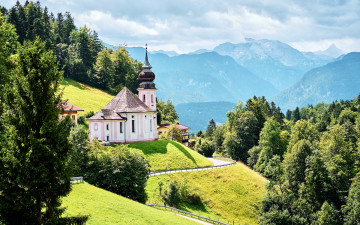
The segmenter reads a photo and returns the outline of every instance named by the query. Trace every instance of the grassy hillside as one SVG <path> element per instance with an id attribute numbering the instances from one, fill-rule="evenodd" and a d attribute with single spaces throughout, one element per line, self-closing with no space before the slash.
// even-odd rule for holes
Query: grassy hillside
<path id="1" fill-rule="evenodd" d="M 129 144 L 130 149 L 143 155 L 149 162 L 151 166 L 151 170 L 153 171 L 169 169 L 190 168 L 212 166 L 212 162 L 205 157 L 181 144 L 173 141 L 163 140 L 157 140 L 159 141 L 147 142 L 135 143 Z"/>
<path id="2" fill-rule="evenodd" d="M 88 112 L 92 111 L 96 112 L 103 108 L 114 96 L 100 90 L 77 82 L 68 78 L 64 78 L 64 79 L 61 83 L 61 88 L 64 88 L 64 92 L 63 99 L 67 100 L 71 103 L 85 110 L 84 112 L 80 112 L 80 114 L 88 113 Z"/>
<path id="3" fill-rule="evenodd" d="M 154 203 L 163 204 L 159 194 L 158 185 L 160 181 L 164 183 L 163 190 L 168 187 L 169 181 L 176 181 L 181 184 L 186 183 L 191 193 L 196 193 L 201 196 L 203 206 L 195 206 L 183 203 L 179 208 L 216 219 L 220 218 L 242 224 L 256 224 L 258 217 L 257 209 L 259 208 L 263 197 L 266 192 L 265 186 L 267 180 L 241 163 L 237 163 L 236 165 L 219 169 L 200 171 L 181 173 L 177 173 L 151 177 L 147 183 L 146 191 L 148 195 L 149 202 Z"/>
<path id="4" fill-rule="evenodd" d="M 146 224 L 198 224 L 194 222 L 171 213 L 152 208 L 112 193 L 85 183 L 80 184 L 74 184 L 73 189 L 69 195 L 63 199 L 62 206 L 67 208 L 63 216 L 68 216 L 89 215 L 90 217 L 87 223 L 88 225 L 97 224 L 101 225 L 105 224 L 109 225 L 114 224 L 139 224 L 137 225 Z"/>

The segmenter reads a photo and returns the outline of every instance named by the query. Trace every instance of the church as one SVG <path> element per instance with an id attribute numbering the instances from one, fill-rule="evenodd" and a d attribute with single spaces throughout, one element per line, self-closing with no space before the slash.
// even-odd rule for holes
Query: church
<path id="1" fill-rule="evenodd" d="M 96 139 L 107 141 L 111 143 L 128 143 L 158 140 L 157 123 L 156 96 L 156 90 L 154 82 L 155 75 L 151 70 L 152 67 L 148 61 L 147 46 L 146 48 L 145 60 L 141 71 L 138 76 L 140 83 L 138 90 L 138 97 L 127 88 L 125 87 L 102 109 L 89 119 L 89 132 L 90 140 Z"/>

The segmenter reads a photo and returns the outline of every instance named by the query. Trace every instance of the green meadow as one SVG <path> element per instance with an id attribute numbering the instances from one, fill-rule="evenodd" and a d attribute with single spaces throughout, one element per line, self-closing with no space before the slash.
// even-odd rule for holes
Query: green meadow
<path id="1" fill-rule="evenodd" d="M 179 143 L 174 141 L 164 140 L 157 140 L 159 141 L 147 142 L 141 142 L 128 144 L 131 150 L 137 152 L 145 157 L 149 162 L 151 166 L 151 171 L 178 169 L 181 168 L 191 168 L 213 166 L 212 162 L 205 157 L 201 155 L 195 151 Z"/>
<path id="2" fill-rule="evenodd" d="M 66 207 L 66 210 L 63 216 L 89 216 L 89 219 L 86 224 L 93 225 L 102 225 L 135 224 L 139 225 L 158 224 L 156 225 L 165 224 L 172 224 L 176 225 L 185 224 L 199 224 L 192 221 L 169 212 L 162 211 L 128 199 L 91 185 L 86 183 L 72 184 L 72 190 L 68 196 L 62 199 L 62 207 Z"/>
<path id="3" fill-rule="evenodd" d="M 159 181 L 164 184 L 163 189 L 167 188 L 171 181 L 175 181 L 179 184 L 185 183 L 191 193 L 195 193 L 200 196 L 203 204 L 197 206 L 182 202 L 178 208 L 218 220 L 229 222 L 234 222 L 238 224 L 257 224 L 258 216 L 258 210 L 261 204 L 261 201 L 266 192 L 265 185 L 268 181 L 263 177 L 252 170 L 242 163 L 237 163 L 236 165 L 217 169 L 189 172 L 168 174 L 164 175 L 150 177 L 147 183 L 146 191 L 148 196 L 149 203 L 164 204 L 159 193 Z"/>

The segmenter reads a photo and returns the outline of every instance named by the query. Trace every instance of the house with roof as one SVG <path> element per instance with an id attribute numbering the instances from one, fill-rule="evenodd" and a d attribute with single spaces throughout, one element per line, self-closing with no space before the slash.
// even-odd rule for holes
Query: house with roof
<path id="1" fill-rule="evenodd" d="M 70 116 L 75 122 L 75 124 L 77 124 L 78 116 L 77 112 L 78 113 L 80 111 L 84 111 L 84 110 L 77 106 L 72 104 L 71 103 L 66 101 L 62 101 L 60 104 L 63 110 L 63 113 L 61 114 L 60 115 L 61 118 L 65 117 L 70 114 Z"/>
<path id="2" fill-rule="evenodd" d="M 127 88 L 125 87 L 102 109 L 89 119 L 89 132 L 90 140 L 96 138 L 99 140 L 109 141 L 111 143 L 125 143 L 149 141 L 158 140 L 157 123 L 156 98 L 156 90 L 154 81 L 155 75 L 151 70 L 152 67 L 148 60 L 147 47 L 146 49 L 145 60 L 141 71 L 138 76 L 140 83 L 138 90 L 138 97 Z"/>
<path id="3" fill-rule="evenodd" d="M 180 130 L 182 138 L 182 143 L 186 146 L 188 146 L 189 140 L 189 134 L 188 130 L 191 129 L 191 128 L 181 124 L 179 122 L 175 125 L 176 127 L 176 128 Z M 170 124 L 162 124 L 157 128 L 158 134 L 159 135 L 160 135 L 166 132 L 170 128 Z"/>

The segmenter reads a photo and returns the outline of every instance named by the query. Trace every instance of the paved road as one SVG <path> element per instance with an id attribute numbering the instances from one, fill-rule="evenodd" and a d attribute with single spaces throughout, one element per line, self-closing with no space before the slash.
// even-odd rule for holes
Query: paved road
<path id="1" fill-rule="evenodd" d="M 211 169 L 215 169 L 220 167 L 218 166 L 229 166 L 233 164 L 233 162 L 220 160 L 219 159 L 209 158 L 208 159 L 213 162 L 214 166 L 208 167 L 195 168 L 183 169 L 176 170 L 160 171 L 155 171 L 150 173 L 150 176 L 154 176 L 171 173 L 185 172 L 190 171 L 206 170 Z"/>
<path id="2" fill-rule="evenodd" d="M 233 163 L 229 161 L 225 161 L 217 159 L 211 158 L 206 158 L 209 160 L 213 162 L 214 166 L 228 165 Z"/>

